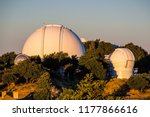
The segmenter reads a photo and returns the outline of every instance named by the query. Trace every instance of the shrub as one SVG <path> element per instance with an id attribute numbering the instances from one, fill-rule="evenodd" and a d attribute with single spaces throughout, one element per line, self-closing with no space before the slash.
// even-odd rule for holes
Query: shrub
<path id="1" fill-rule="evenodd" d="M 92 74 L 86 74 L 86 75 L 83 80 L 82 79 L 78 85 L 77 84 L 77 89 L 75 90 L 63 88 L 63 92 L 61 93 L 57 99 L 65 99 L 69 100 L 67 99 L 76 100 L 89 100 L 98 99 L 102 99 L 102 92 L 106 83 L 106 81 L 102 80 L 96 80 L 92 79 L 94 78 Z"/>
<path id="2" fill-rule="evenodd" d="M 37 88 L 33 96 L 34 99 L 39 100 L 46 100 L 50 99 L 50 93 L 52 82 L 51 84 L 50 74 L 47 72 L 45 72 L 45 74 L 44 72 L 38 80 L 36 84 L 37 84 Z"/>
<path id="3" fill-rule="evenodd" d="M 150 79 L 148 78 L 148 74 L 141 74 L 137 76 L 135 76 L 137 77 L 133 76 L 128 80 L 128 84 L 131 89 L 136 89 L 141 91 L 142 92 L 146 89 L 150 87 Z"/>
<path id="4" fill-rule="evenodd" d="M 3 72 L 5 73 L 2 75 L 2 81 L 3 83 L 8 85 L 8 86 L 12 83 L 14 82 L 15 83 L 18 81 L 18 77 L 17 77 L 13 74 L 11 70 L 7 70 Z"/>
<path id="5" fill-rule="evenodd" d="M 26 79 L 26 83 L 31 82 L 35 82 L 40 75 L 42 74 L 43 70 L 41 66 L 41 65 L 29 60 L 27 60 L 22 62 L 21 62 L 17 65 L 14 66 L 13 69 L 14 74 L 16 74 L 21 78 L 22 78 Z"/>
<path id="6" fill-rule="evenodd" d="M 127 81 L 126 83 L 127 80 L 125 79 L 121 79 L 113 78 L 115 79 L 111 79 L 106 85 L 104 89 L 103 96 L 125 96 L 127 92 L 129 89 L 127 85 Z"/>

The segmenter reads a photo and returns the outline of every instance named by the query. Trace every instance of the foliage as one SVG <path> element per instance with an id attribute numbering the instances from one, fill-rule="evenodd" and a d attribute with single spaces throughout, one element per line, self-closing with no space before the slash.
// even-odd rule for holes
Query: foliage
<path id="1" fill-rule="evenodd" d="M 116 47 L 110 43 L 102 41 L 101 41 L 98 39 L 94 41 L 89 41 L 85 43 L 86 51 L 85 55 L 80 58 L 79 61 L 79 65 L 80 65 L 85 68 L 83 69 L 85 72 L 87 68 L 87 72 L 85 73 L 89 73 L 90 72 L 99 79 L 108 79 L 108 77 L 106 77 L 106 76 L 108 69 L 108 63 L 104 60 L 104 56 L 113 52 Z"/>
<path id="2" fill-rule="evenodd" d="M 31 55 L 30 60 L 33 61 L 38 64 L 41 64 L 42 60 L 41 60 L 40 56 L 32 56 Z"/>
<path id="3" fill-rule="evenodd" d="M 75 99 L 86 99 L 91 100 L 96 99 L 100 99 L 102 98 L 101 94 L 102 96 L 102 92 L 106 83 L 106 81 L 102 80 L 94 80 L 94 78 L 92 74 L 86 74 L 86 75 L 83 80 L 82 79 L 78 85 L 77 83 L 77 89 L 75 95 Z"/>
<path id="4" fill-rule="evenodd" d="M 138 68 L 138 72 L 140 73 L 144 73 L 147 72 L 147 74 L 150 70 L 150 55 L 148 55 L 148 54 L 143 48 L 138 46 L 139 45 L 135 45 L 132 43 L 128 43 L 130 44 L 126 44 L 125 47 L 130 49 L 133 53 L 135 57 L 135 67 Z"/>
<path id="5" fill-rule="evenodd" d="M 94 53 L 95 52 L 87 52 L 86 54 L 79 59 L 79 63 L 82 67 L 83 65 L 88 71 L 89 69 L 89 72 L 93 73 L 93 75 L 97 77 L 99 79 L 105 79 L 106 77 L 106 69 L 104 69 L 103 62 L 97 59 L 99 58 L 95 56 Z"/>
<path id="6" fill-rule="evenodd" d="M 38 80 L 37 83 L 37 89 L 34 94 L 33 97 L 34 99 L 39 100 L 46 100 L 50 99 L 50 95 L 51 91 L 50 93 L 52 82 L 51 84 L 50 74 L 47 72 L 45 72 L 45 74 L 44 72 Z"/>
<path id="7" fill-rule="evenodd" d="M 127 94 L 127 95 L 132 96 L 139 96 L 140 95 L 140 91 L 136 89 L 131 89 Z"/>
<path id="8" fill-rule="evenodd" d="M 104 89 L 103 96 L 125 96 L 127 91 L 129 90 L 128 86 L 127 85 L 127 80 L 125 79 L 121 79 L 113 78 L 115 79 L 111 79 L 106 85 Z"/>
<path id="9" fill-rule="evenodd" d="M 9 52 L 11 53 L 2 54 L 4 55 L 0 56 L 0 70 L 4 70 L 4 68 L 8 68 L 12 66 L 13 64 L 14 66 L 14 60 L 16 56 L 17 55 L 13 52 Z"/>
<path id="10" fill-rule="evenodd" d="M 96 56 L 99 56 L 104 58 L 104 54 L 105 55 L 112 53 L 115 49 L 116 48 L 118 47 L 114 45 L 112 45 L 112 44 L 108 42 L 100 41 L 100 39 L 96 39 L 95 41 L 88 41 L 85 43 L 86 51 L 91 51 L 92 49 L 94 53 L 95 51 Z"/>
<path id="11" fill-rule="evenodd" d="M 146 56 L 140 60 L 141 61 L 136 62 L 136 66 L 134 67 L 138 67 L 138 72 L 141 73 L 150 73 L 150 55 L 148 55 Z"/>
<path id="12" fill-rule="evenodd" d="M 42 74 L 43 70 L 41 66 L 41 65 L 29 60 L 24 60 L 26 61 L 20 62 L 17 66 L 16 64 L 13 68 L 14 75 L 15 73 L 18 77 L 26 79 L 26 83 L 31 82 L 35 82 L 38 77 Z"/>
<path id="13" fill-rule="evenodd" d="M 8 85 L 13 82 L 17 83 L 21 83 L 36 82 L 37 86 L 37 90 L 33 94 L 34 99 L 55 99 L 57 96 L 57 99 L 89 99 L 123 99 L 127 96 L 138 95 L 140 91 L 140 96 L 144 94 L 150 87 L 150 79 L 148 74 L 143 74 L 136 76 L 134 76 L 127 80 L 123 79 L 110 79 L 107 73 L 109 68 L 108 63 L 104 59 L 105 55 L 111 54 L 117 46 L 115 46 L 108 42 L 101 41 L 98 39 L 94 41 L 88 41 L 84 43 L 85 47 L 86 47 L 86 51 L 85 55 L 79 58 L 75 56 L 69 57 L 67 53 L 60 52 L 44 56 L 44 60 L 37 56 L 30 57 L 30 60 L 21 61 L 18 65 L 14 65 L 14 60 L 17 55 L 13 52 L 7 53 L 1 56 L 0 57 L 0 81 Z M 150 55 L 142 48 L 131 43 L 125 45 L 125 47 L 130 49 L 133 53 L 136 59 L 135 63 L 135 67 L 137 67 L 140 73 L 146 73 L 150 72 Z M 53 79 L 53 87 L 51 82 L 50 74 Z M 63 91 L 58 95 L 60 91 L 56 89 L 59 88 Z M 69 87 L 68 89 L 63 87 Z M 61 72 L 64 73 L 62 76 Z M 70 80 L 66 78 L 72 79 Z"/>
<path id="14" fill-rule="evenodd" d="M 45 67 L 49 69 L 56 70 L 61 66 L 63 66 L 69 62 L 70 61 L 70 57 L 69 59 L 68 54 L 61 52 L 57 53 L 55 53 L 48 55 L 44 56 L 43 65 Z"/>
<path id="15" fill-rule="evenodd" d="M 125 47 L 131 50 L 133 53 L 135 57 L 135 60 L 136 62 L 140 60 L 149 54 L 143 49 L 143 48 L 133 44 L 134 43 L 128 43 L 130 44 L 126 44 Z"/>
<path id="16" fill-rule="evenodd" d="M 17 82 L 19 78 L 14 75 L 10 69 L 6 70 L 5 70 L 3 75 L 2 76 L 2 81 L 3 83 L 8 85 L 8 86 L 12 83 L 14 82 L 15 84 Z"/>
<path id="17" fill-rule="evenodd" d="M 64 91 L 58 95 L 60 96 L 57 97 L 57 99 L 62 100 L 74 100 L 74 95 L 75 91 L 72 89 L 68 89 L 63 87 L 62 90 Z"/>
<path id="18" fill-rule="evenodd" d="M 105 81 L 101 80 L 95 80 L 93 79 L 93 75 L 91 74 L 86 74 L 86 75 L 83 80 L 82 79 L 78 85 L 77 84 L 77 89 L 75 91 L 71 89 L 69 89 L 63 88 L 63 91 L 58 98 L 59 99 L 65 99 L 69 100 L 69 99 L 73 100 L 71 99 L 79 100 L 83 99 L 83 100 L 85 99 L 90 100 L 97 99 L 101 99 L 102 97 L 101 95 L 103 90 L 106 83 Z"/>
<path id="19" fill-rule="evenodd" d="M 144 89 L 150 88 L 150 78 L 148 78 L 148 74 L 140 74 L 137 76 L 133 76 L 128 80 L 128 84 L 131 89 L 136 89 L 142 91 L 146 90 Z"/>
<path id="20" fill-rule="evenodd" d="M 0 70 L 0 82 L 2 82 L 2 79 L 3 71 Z"/>

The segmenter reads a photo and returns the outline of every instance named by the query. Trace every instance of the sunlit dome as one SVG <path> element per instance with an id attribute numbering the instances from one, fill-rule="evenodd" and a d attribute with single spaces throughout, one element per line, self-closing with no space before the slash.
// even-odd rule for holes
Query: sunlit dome
<path id="1" fill-rule="evenodd" d="M 79 38 L 82 40 L 80 41 L 84 43 L 88 41 L 83 37 Z"/>
<path id="2" fill-rule="evenodd" d="M 20 55 L 17 55 L 14 61 L 14 65 L 15 63 L 16 65 L 20 62 L 28 59 L 30 58 L 28 56 L 23 54 L 18 54 Z"/>
<path id="3" fill-rule="evenodd" d="M 85 54 L 85 49 L 80 39 L 72 30 L 67 28 L 62 25 L 46 25 L 38 29 L 30 35 L 30 36 L 26 41 L 23 48 L 22 53 L 27 55 L 30 56 L 39 55 L 42 59 L 44 55 L 46 55 L 56 52 L 64 51 L 62 52 L 68 53 L 69 56 L 76 55 L 79 57 Z"/>
<path id="4" fill-rule="evenodd" d="M 133 54 L 129 49 L 125 48 L 117 48 L 110 56 L 110 60 L 113 66 L 115 73 L 116 71 L 117 78 L 126 78 L 126 79 L 130 78 L 133 72 L 133 70 L 135 58 Z"/>

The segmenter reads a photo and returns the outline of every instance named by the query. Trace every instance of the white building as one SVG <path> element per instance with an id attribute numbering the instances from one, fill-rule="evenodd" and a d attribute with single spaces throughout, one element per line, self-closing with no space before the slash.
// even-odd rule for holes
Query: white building
<path id="1" fill-rule="evenodd" d="M 84 43 L 88 41 L 83 37 L 80 38 L 82 43 Z"/>
<path id="2" fill-rule="evenodd" d="M 39 55 L 42 59 L 44 55 L 47 55 L 55 52 L 59 52 L 61 51 L 65 53 L 68 53 L 69 56 L 76 55 L 79 57 L 83 55 L 84 55 L 85 51 L 84 45 L 82 43 L 80 39 L 72 30 L 67 28 L 62 25 L 50 24 L 52 25 L 46 25 L 38 29 L 30 35 L 30 36 L 26 41 L 23 47 L 22 53 L 29 56 Z"/>
<path id="3" fill-rule="evenodd" d="M 111 68 L 111 73 L 113 70 L 113 74 L 114 76 L 112 77 L 122 78 L 129 79 L 133 73 L 133 70 L 135 58 L 133 54 L 129 49 L 125 48 L 119 48 L 115 49 L 115 50 L 112 54 L 111 53 L 109 57 L 108 56 L 105 58 L 109 58 L 109 61 L 110 61 L 112 65 Z"/>
<path id="4" fill-rule="evenodd" d="M 19 62 L 29 59 L 29 57 L 27 55 L 23 54 L 19 54 L 15 57 L 14 64 L 16 64 L 16 66 Z"/>

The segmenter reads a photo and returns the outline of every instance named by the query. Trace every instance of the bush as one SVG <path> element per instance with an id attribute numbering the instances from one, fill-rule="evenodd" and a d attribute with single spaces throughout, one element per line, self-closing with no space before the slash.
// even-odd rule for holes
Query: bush
<path id="1" fill-rule="evenodd" d="M 4 54 L 1 56 L 0 57 L 0 70 L 4 70 L 4 68 L 9 68 L 14 65 L 14 60 L 16 56 L 17 55 L 13 52 L 9 52 L 9 53 Z"/>
<path id="2" fill-rule="evenodd" d="M 140 91 L 139 90 L 131 89 L 127 94 L 127 95 L 132 96 L 139 96 L 140 95 Z"/>
<path id="3" fill-rule="evenodd" d="M 14 75 L 11 70 L 7 70 L 3 72 L 5 73 L 2 75 L 2 81 L 3 83 L 8 85 L 9 87 L 10 84 L 14 82 L 15 84 L 17 82 L 19 78 Z"/>
<path id="4" fill-rule="evenodd" d="M 56 70 L 61 66 L 63 66 L 70 62 L 70 57 L 68 57 L 68 54 L 61 52 L 57 53 L 55 53 L 48 55 L 44 56 L 43 66 L 48 69 Z"/>
<path id="5" fill-rule="evenodd" d="M 69 89 L 63 88 L 63 92 L 61 93 L 57 99 L 65 99 L 70 100 L 68 99 L 75 100 L 87 100 L 102 99 L 102 92 L 106 83 L 106 81 L 100 80 L 93 80 L 93 78 L 94 78 L 92 74 L 86 74 L 86 75 L 83 80 L 82 79 L 78 85 L 77 84 L 77 89 L 75 91 L 71 89 Z"/>
<path id="6" fill-rule="evenodd" d="M 139 75 L 135 77 L 136 76 L 132 76 L 128 81 L 128 84 L 131 89 L 136 89 L 141 91 L 142 92 L 146 89 L 150 87 L 150 79 L 148 78 L 148 74 L 139 74 Z"/>
<path id="7" fill-rule="evenodd" d="M 125 79 L 121 79 L 113 78 L 115 79 L 111 79 L 106 85 L 104 89 L 103 96 L 125 96 L 127 92 L 129 89 L 127 85 L 127 80 Z"/>
<path id="8" fill-rule="evenodd" d="M 42 74 L 43 70 L 41 66 L 41 65 L 29 60 L 24 60 L 26 61 L 21 62 L 17 65 L 14 66 L 13 69 L 14 74 L 17 74 L 19 78 L 23 78 L 26 79 L 26 83 L 31 82 L 35 82 L 41 74 Z"/>
<path id="9" fill-rule="evenodd" d="M 99 60 L 98 56 L 95 56 L 94 52 L 88 52 L 84 55 L 86 56 L 84 56 L 79 59 L 79 63 L 80 65 L 85 67 L 89 72 L 93 73 L 94 76 L 99 79 L 106 79 L 106 71 L 108 71 L 104 68 L 103 64 L 103 61 Z"/>
<path id="10" fill-rule="evenodd" d="M 41 76 L 38 80 L 36 84 L 37 84 L 37 88 L 33 96 L 34 99 L 39 100 L 46 100 L 50 99 L 50 93 L 52 82 L 51 84 L 50 74 L 47 72 L 46 72 L 41 75 Z"/>

